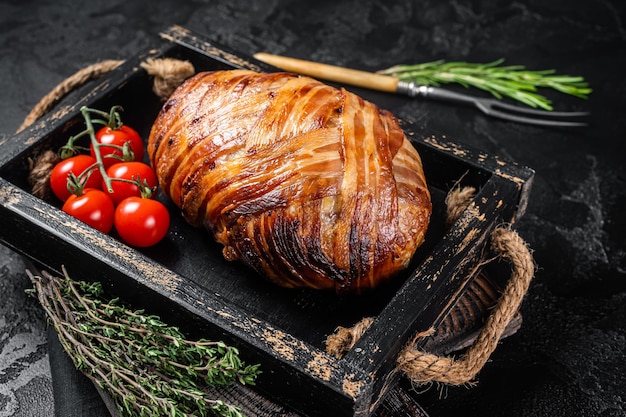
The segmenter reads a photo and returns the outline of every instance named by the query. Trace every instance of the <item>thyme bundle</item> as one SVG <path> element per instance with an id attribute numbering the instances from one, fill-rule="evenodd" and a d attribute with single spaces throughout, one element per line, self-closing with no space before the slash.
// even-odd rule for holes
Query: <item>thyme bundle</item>
<path id="1" fill-rule="evenodd" d="M 531 107 L 547 110 L 553 110 L 550 99 L 538 93 L 538 88 L 548 88 L 580 98 L 586 99 L 592 90 L 582 76 L 559 75 L 553 70 L 527 70 L 524 66 L 518 65 L 503 66 L 503 58 L 489 63 L 448 62 L 441 60 L 418 64 L 400 64 L 377 72 L 393 76 L 402 81 L 413 82 L 419 85 L 438 86 L 442 84 L 457 83 L 467 88 L 472 87 L 481 89 L 491 94 L 498 99 L 505 97 L 511 98 Z"/>
<path id="2" fill-rule="evenodd" d="M 77 367 L 104 390 L 110 394 L 122 416 L 158 417 L 163 416 L 181 417 L 214 415 L 228 417 L 244 417 L 240 409 L 221 400 L 212 398 L 204 387 L 223 387 L 233 383 L 252 385 L 260 372 L 259 365 L 245 365 L 239 357 L 237 349 L 224 343 L 204 340 L 187 341 L 179 330 L 164 323 L 157 316 L 145 314 L 142 310 L 131 310 L 121 305 L 118 298 L 108 301 L 102 300 L 102 285 L 97 282 L 90 283 L 71 280 L 64 269 L 64 278 L 55 277 L 44 271 L 38 276 L 26 271 L 35 288 L 30 292 L 37 296 L 48 317 L 58 334 L 61 343 Z"/>

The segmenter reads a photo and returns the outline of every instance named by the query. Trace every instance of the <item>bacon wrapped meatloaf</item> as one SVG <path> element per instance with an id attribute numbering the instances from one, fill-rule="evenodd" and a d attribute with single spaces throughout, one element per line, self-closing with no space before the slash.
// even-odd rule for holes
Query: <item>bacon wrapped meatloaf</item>
<path id="1" fill-rule="evenodd" d="M 348 91 L 329 86 L 308 77 L 285 73 L 260 73 L 244 70 L 201 72 L 182 84 L 168 99 L 154 123 L 149 139 L 148 152 L 162 189 L 180 208 L 185 219 L 192 225 L 209 229 L 222 246 L 225 259 L 242 261 L 276 284 L 286 287 L 305 287 L 353 292 L 376 287 L 408 265 L 415 251 L 423 242 L 431 212 L 431 204 L 420 157 L 392 114 Z"/>

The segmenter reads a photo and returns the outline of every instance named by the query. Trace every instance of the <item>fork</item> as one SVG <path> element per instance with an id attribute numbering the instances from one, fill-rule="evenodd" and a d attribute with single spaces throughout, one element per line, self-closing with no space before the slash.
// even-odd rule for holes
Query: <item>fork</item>
<path id="1" fill-rule="evenodd" d="M 406 95 L 410 97 L 434 99 L 459 104 L 471 105 L 489 116 L 514 122 L 553 127 L 579 127 L 586 126 L 587 122 L 582 119 L 590 114 L 586 112 L 558 112 L 535 109 L 504 103 L 498 100 L 473 96 L 438 87 L 420 85 L 410 82 L 400 81 L 396 77 L 298 59 L 259 52 L 253 56 L 258 60 L 282 69 L 288 71 L 311 76 L 320 79 L 387 92 Z"/>
<path id="2" fill-rule="evenodd" d="M 397 93 L 408 95 L 410 97 L 417 97 L 428 98 L 455 103 L 472 105 L 486 115 L 510 121 L 544 126 L 561 127 L 579 127 L 586 126 L 587 122 L 582 119 L 590 115 L 588 112 L 558 112 L 535 109 L 505 103 L 496 99 L 482 98 L 437 87 L 421 85 L 417 85 L 414 83 L 399 81 L 397 87 Z"/>

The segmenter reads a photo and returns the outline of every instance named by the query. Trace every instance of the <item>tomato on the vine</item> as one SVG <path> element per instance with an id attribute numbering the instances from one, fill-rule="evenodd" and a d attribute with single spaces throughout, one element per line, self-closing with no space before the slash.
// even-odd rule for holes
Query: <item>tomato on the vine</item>
<path id="1" fill-rule="evenodd" d="M 97 229 L 104 233 L 109 233 L 113 226 L 115 209 L 112 201 L 104 191 L 97 189 L 85 188 L 80 195 L 72 194 L 65 202 L 61 209 L 68 214 Z"/>
<path id="2" fill-rule="evenodd" d="M 154 245 L 163 239 L 169 229 L 170 221 L 169 213 L 166 207 L 160 202 L 156 200 L 138 197 L 130 197 L 123 200 L 115 209 L 114 222 L 115 227 L 121 239 L 132 246 L 141 247 L 146 247 Z"/>
<path id="3" fill-rule="evenodd" d="M 102 176 L 96 165 L 96 159 L 87 155 L 77 155 L 63 160 L 55 165 L 50 174 L 50 186 L 55 196 L 62 201 L 66 201 L 71 194 L 68 188 L 68 177 L 71 173 L 77 177 L 84 173 L 88 168 L 93 168 L 87 180 L 84 184 L 84 188 L 101 188 Z"/>
<path id="4" fill-rule="evenodd" d="M 111 180 L 112 193 L 108 192 L 103 180 L 102 188 L 108 194 L 116 205 L 126 198 L 131 196 L 142 197 L 140 186 L 130 181 L 138 180 L 150 189 L 154 190 L 158 186 L 156 175 L 150 166 L 142 162 L 134 161 L 128 162 L 121 162 L 113 165 L 106 170 L 106 174 Z"/>
<path id="5" fill-rule="evenodd" d="M 144 145 L 139 133 L 127 125 L 123 125 L 116 129 L 106 126 L 99 129 L 95 134 L 96 141 L 101 144 L 123 147 L 126 142 L 134 154 L 134 161 L 142 161 L 144 154 Z M 104 167 L 107 168 L 116 163 L 122 162 L 124 155 L 121 149 L 109 146 L 101 146 L 99 148 Z M 90 153 L 95 159 L 95 150 L 93 144 L 90 147 Z"/>

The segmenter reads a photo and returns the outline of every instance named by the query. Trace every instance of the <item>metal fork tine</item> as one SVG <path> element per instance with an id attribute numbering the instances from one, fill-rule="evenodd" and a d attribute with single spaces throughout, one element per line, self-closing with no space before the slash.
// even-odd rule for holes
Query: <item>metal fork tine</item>
<path id="1" fill-rule="evenodd" d="M 588 124 L 585 120 L 571 120 L 577 118 L 582 118 L 589 115 L 587 112 L 556 112 L 522 107 L 505 103 L 497 100 L 473 96 L 437 87 L 427 86 L 417 86 L 408 84 L 404 86 L 410 96 L 415 97 L 424 97 L 462 104 L 474 106 L 485 114 L 491 116 L 511 121 L 522 123 L 545 126 L 560 127 L 582 127 Z M 569 120 L 557 120 L 559 119 L 571 119 Z"/>
<path id="2" fill-rule="evenodd" d="M 523 107 L 518 105 L 514 105 L 493 100 L 488 100 L 491 104 L 491 108 L 499 108 L 516 113 L 531 115 L 542 117 L 551 118 L 574 118 L 585 117 L 589 116 L 589 112 L 562 112 L 548 111 L 540 109 L 535 109 L 527 107 Z"/>
<path id="3" fill-rule="evenodd" d="M 587 126 L 588 123 L 581 121 L 557 120 L 547 118 L 543 119 L 535 117 L 528 117 L 500 111 L 493 108 L 486 109 L 479 106 L 480 109 L 486 114 L 490 116 L 500 118 L 505 120 L 528 124 L 557 127 L 582 127 Z"/>

